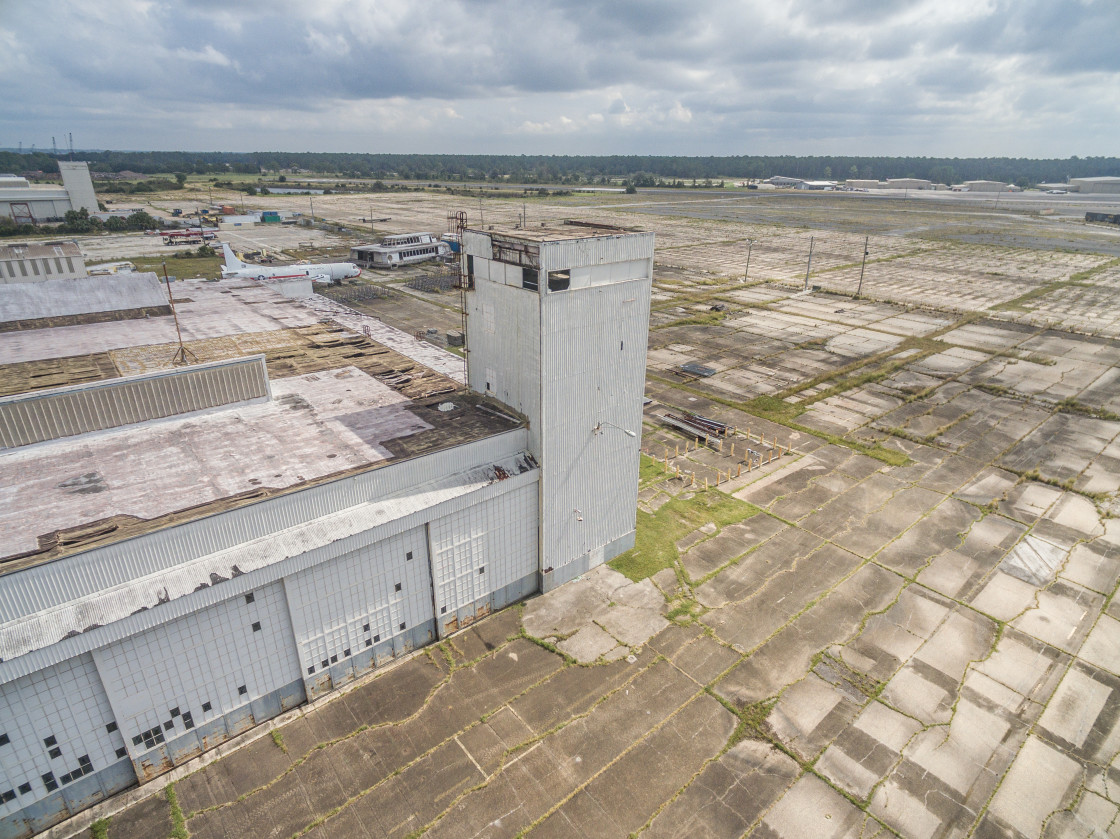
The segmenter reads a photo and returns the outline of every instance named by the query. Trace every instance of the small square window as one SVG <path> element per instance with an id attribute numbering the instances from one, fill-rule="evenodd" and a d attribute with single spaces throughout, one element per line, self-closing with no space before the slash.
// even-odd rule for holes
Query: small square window
<path id="1" fill-rule="evenodd" d="M 142 735 L 137 735 L 132 738 L 135 746 L 139 746 L 144 739 Z"/>
<path id="2" fill-rule="evenodd" d="M 58 759 L 61 755 L 61 750 L 59 747 L 55 747 L 50 749 L 48 753 L 51 759 Z"/>
<path id="3" fill-rule="evenodd" d="M 406 561 L 409 561 L 413 559 L 413 552 L 409 550 L 406 554 Z"/>
<path id="4" fill-rule="evenodd" d="M 406 624 L 407 623 L 403 622 L 399 625 L 400 630 L 402 630 L 402 631 L 406 629 Z"/>
<path id="5" fill-rule="evenodd" d="M 485 566 L 480 566 L 477 572 L 481 575 L 485 573 Z"/>
<path id="6" fill-rule="evenodd" d="M 337 654 L 330 656 L 330 663 L 332 664 L 337 663 L 338 658 Z"/>
<path id="7" fill-rule="evenodd" d="M 247 685 L 243 685 L 238 687 L 238 695 L 243 695 L 247 694 Z"/>
<path id="8" fill-rule="evenodd" d="M 328 659 L 324 659 L 321 663 L 321 667 L 322 669 L 326 669 L 328 668 L 330 663 Z"/>
<path id="9" fill-rule="evenodd" d="M 0 733 L 0 746 L 9 744 L 10 740 L 9 736 L 5 733 Z"/>
<path id="10" fill-rule="evenodd" d="M 43 742 L 46 747 L 54 747 L 57 743 L 55 736 L 52 735 L 44 739 Z"/>
<path id="11" fill-rule="evenodd" d="M 259 622 L 254 622 L 251 626 L 252 630 L 255 632 L 261 631 L 261 623 Z"/>
<path id="12" fill-rule="evenodd" d="M 194 728 L 193 718 L 190 712 L 187 712 L 182 715 L 183 724 L 187 730 Z"/>
<path id="13" fill-rule="evenodd" d="M 73 776 L 71 773 L 67 773 L 59 777 L 59 781 L 63 786 L 69 783 L 73 780 Z"/>
<path id="14" fill-rule="evenodd" d="M 127 753 L 127 749 L 125 747 L 121 747 L 116 750 L 116 756 L 118 759 L 126 757 Z"/>
<path id="15" fill-rule="evenodd" d="M 31 783 L 25 782 L 19 786 L 19 793 L 22 795 L 27 794 L 31 792 Z"/>
<path id="16" fill-rule="evenodd" d="M 380 635 L 378 634 L 374 634 L 372 641 L 376 643 L 380 641 Z"/>
<path id="17" fill-rule="evenodd" d="M 244 598 L 246 604 L 252 604 L 255 600 L 255 596 L 253 592 L 248 592 L 250 593 L 245 594 Z"/>
<path id="18" fill-rule="evenodd" d="M 370 625 L 371 624 L 368 623 L 364 624 L 363 629 L 364 632 L 368 632 L 370 629 Z"/>
<path id="19" fill-rule="evenodd" d="M 315 666 L 313 665 L 307 668 L 308 675 L 313 675 L 315 672 Z"/>
<path id="20" fill-rule="evenodd" d="M 157 726 L 153 731 L 153 741 L 157 744 L 165 742 L 165 739 L 162 730 Z"/>
<path id="21" fill-rule="evenodd" d="M 365 641 L 365 645 L 367 648 L 373 645 L 371 644 L 373 643 L 371 639 L 366 639 Z"/>
<path id="22" fill-rule="evenodd" d="M 399 593 L 402 589 L 402 584 L 398 582 L 398 583 L 395 584 L 395 588 L 394 590 Z"/>
<path id="23" fill-rule="evenodd" d="M 0 803 L 6 803 L 12 800 L 17 796 L 14 790 L 7 790 L 0 794 Z"/>
<path id="24" fill-rule="evenodd" d="M 443 605 L 442 607 L 441 605 L 441 614 L 446 614 L 447 610 L 447 606 Z"/>
<path id="25" fill-rule="evenodd" d="M 109 734 L 118 730 L 118 726 L 115 721 L 111 721 L 106 725 L 106 729 Z"/>
<path id="26" fill-rule="evenodd" d="M 179 706 L 171 709 L 170 708 L 169 715 L 172 719 L 173 718 L 180 716 L 180 710 Z"/>
<path id="27" fill-rule="evenodd" d="M 209 701 L 202 703 L 202 711 L 205 713 L 211 711 L 212 707 L 211 703 Z"/>
<path id="28" fill-rule="evenodd" d="M 54 774 L 49 772 L 41 776 L 41 777 L 45 787 L 48 792 L 54 791 L 58 788 L 58 784 L 53 775 Z"/>
<path id="29" fill-rule="evenodd" d="M 163 725 L 163 729 L 166 731 L 170 731 L 174 726 L 174 720 L 167 720 Z"/>
<path id="30" fill-rule="evenodd" d="M 344 650 L 343 656 L 346 657 L 350 657 L 351 655 L 351 650 L 352 649 L 348 648 Z"/>
<path id="31" fill-rule="evenodd" d="M 79 760 L 79 765 L 83 767 L 88 767 L 92 770 L 92 764 L 88 754 L 80 757 Z"/>

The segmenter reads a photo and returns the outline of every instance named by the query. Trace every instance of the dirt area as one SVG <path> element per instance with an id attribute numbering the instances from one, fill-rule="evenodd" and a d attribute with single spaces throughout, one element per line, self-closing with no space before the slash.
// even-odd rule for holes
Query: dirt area
<path id="1" fill-rule="evenodd" d="M 1084 252 L 1035 247 L 969 244 L 892 231 L 968 220 L 970 206 L 930 202 L 894 223 L 880 201 L 853 205 L 853 213 L 879 213 L 862 228 L 852 218 L 827 226 L 809 201 L 783 225 L 706 206 L 707 219 L 683 201 L 639 195 L 630 207 L 620 196 L 529 204 L 529 218 L 592 218 L 658 232 L 637 551 L 550 593 L 500 613 L 347 691 L 286 715 L 270 734 L 251 731 L 244 746 L 173 774 L 174 809 L 162 789 L 138 789 L 90 814 L 114 813 L 109 837 L 164 835 L 179 816 L 193 837 L 312 836 L 888 837 L 1091 837 L 1120 835 L 1120 529 L 1120 300 L 1109 232 Z M 460 199 L 434 195 L 374 196 L 394 230 L 435 229 Z M 387 320 L 444 325 L 455 313 L 432 302 L 397 297 L 374 303 Z M 730 435 L 706 440 L 684 436 L 662 420 L 685 409 L 727 424 Z M 316 213 L 367 215 L 369 198 L 316 197 Z M 487 221 L 523 212 L 520 202 L 493 200 L 484 207 Z M 1025 217 L 1006 222 L 1017 237 L 1038 223 Z M 688 361 L 713 369 L 706 378 L 681 371 Z M 870 253 L 856 299 L 865 235 Z"/>

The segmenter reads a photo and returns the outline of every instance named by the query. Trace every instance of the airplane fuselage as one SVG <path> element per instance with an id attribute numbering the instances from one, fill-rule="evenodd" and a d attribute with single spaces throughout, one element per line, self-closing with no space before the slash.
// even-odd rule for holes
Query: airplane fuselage
<path id="1" fill-rule="evenodd" d="M 307 277 L 320 282 L 335 282 L 359 276 L 361 271 L 353 263 L 324 263 L 320 264 L 301 264 L 281 266 L 246 265 L 240 268 L 230 269 L 223 267 L 222 271 L 223 277 L 239 277 L 259 279 L 283 279 Z"/>
<path id="2" fill-rule="evenodd" d="M 348 262 L 340 263 L 310 263 L 282 266 L 267 266 L 245 263 L 238 259 L 228 244 L 223 244 L 223 252 L 225 256 L 225 263 L 220 270 L 224 278 L 235 277 L 249 278 L 261 280 L 268 279 L 293 279 L 306 277 L 315 282 L 332 283 L 360 276 L 360 270 L 357 265 Z"/>

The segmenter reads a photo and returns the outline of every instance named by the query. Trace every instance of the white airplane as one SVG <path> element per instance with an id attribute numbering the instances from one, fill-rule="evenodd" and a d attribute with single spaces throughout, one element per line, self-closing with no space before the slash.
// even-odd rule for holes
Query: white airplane
<path id="1" fill-rule="evenodd" d="M 341 263 L 300 264 L 274 267 L 250 264 L 239 260 L 228 244 L 222 243 L 225 262 L 221 269 L 223 278 L 234 277 L 254 278 L 259 280 L 270 279 L 290 279 L 304 277 L 310 278 L 313 282 L 330 283 L 360 276 L 360 269 L 355 264 L 347 262 Z"/>

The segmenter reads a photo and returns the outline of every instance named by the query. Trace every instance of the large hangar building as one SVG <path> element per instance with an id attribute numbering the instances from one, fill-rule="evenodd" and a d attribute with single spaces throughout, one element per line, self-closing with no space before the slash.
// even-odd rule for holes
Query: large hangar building
<path id="1" fill-rule="evenodd" d="M 172 284 L 181 345 L 170 306 L 156 300 L 157 278 L 137 278 L 137 302 L 117 288 L 105 312 L 77 303 L 109 278 L 58 281 L 75 287 L 0 308 L 0 493 L 0 837 L 27 837 L 135 783 L 148 781 L 245 730 L 538 590 L 558 585 L 632 547 L 654 235 L 559 227 L 466 231 L 463 242 L 469 284 L 466 375 L 457 358 L 322 299 L 292 300 L 260 282 L 237 280 Z"/>
<path id="2" fill-rule="evenodd" d="M 22 177 L 9 174 L 0 174 L 0 215 L 11 217 L 16 223 L 34 223 L 44 221 L 61 220 L 67 211 L 85 209 L 92 214 L 99 210 L 95 192 L 87 163 L 79 161 L 58 161 L 59 168 L 63 183 L 62 187 L 33 185 Z"/>

